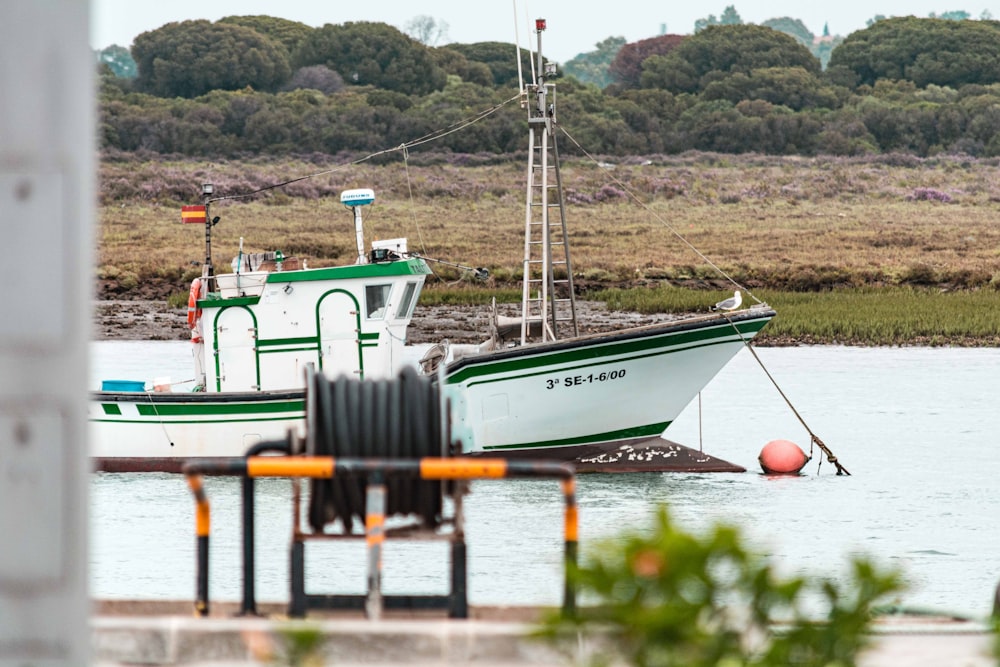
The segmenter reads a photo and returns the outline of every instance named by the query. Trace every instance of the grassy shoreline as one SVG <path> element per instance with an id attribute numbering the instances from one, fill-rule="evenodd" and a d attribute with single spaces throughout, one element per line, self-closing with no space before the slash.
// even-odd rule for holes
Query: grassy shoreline
<path id="1" fill-rule="evenodd" d="M 779 313 L 756 338 L 757 344 L 769 346 L 810 344 L 865 346 L 935 346 L 1000 347 L 1000 292 L 992 289 L 944 292 L 936 288 L 894 288 L 846 289 L 816 293 L 798 293 L 761 289 L 744 296 L 745 303 L 765 302 Z M 711 290 L 693 290 L 670 286 L 617 288 L 587 292 L 586 298 L 605 303 L 609 309 L 647 314 L 662 313 L 686 314 L 707 312 L 710 305 L 730 295 L 731 291 Z M 421 299 L 422 305 L 485 305 L 495 294 L 502 303 L 519 303 L 520 293 L 512 289 L 496 291 L 473 287 L 437 287 L 426 289 Z"/>
<path id="2" fill-rule="evenodd" d="M 608 168 L 573 160 L 563 168 L 575 277 L 586 298 L 605 301 L 614 309 L 648 312 L 699 312 L 732 291 L 727 275 L 780 313 L 759 338 L 761 344 L 816 343 L 864 345 L 1000 345 L 1000 257 L 1000 163 L 955 157 L 930 160 L 815 159 L 700 155 Z M 353 222 L 334 194 L 348 187 L 374 187 L 378 201 L 366 213 L 366 238 L 409 237 L 410 249 L 430 257 L 491 269 L 490 285 L 516 301 L 523 243 L 523 167 L 513 163 L 471 166 L 357 165 L 307 183 L 310 189 L 271 193 L 250 202 L 220 201 L 211 211 L 223 219 L 213 230 L 214 264 L 223 272 L 244 237 L 248 252 L 279 249 L 318 267 L 350 262 L 353 254 Z M 187 287 L 204 258 L 204 228 L 179 223 L 179 203 L 197 203 L 199 183 L 211 181 L 226 195 L 317 170 L 316 164 L 263 160 L 216 163 L 135 160 L 102 162 L 100 224 L 96 261 L 99 298 L 186 299 Z M 440 279 L 425 295 L 426 302 L 483 298 L 456 270 L 434 265 Z"/>

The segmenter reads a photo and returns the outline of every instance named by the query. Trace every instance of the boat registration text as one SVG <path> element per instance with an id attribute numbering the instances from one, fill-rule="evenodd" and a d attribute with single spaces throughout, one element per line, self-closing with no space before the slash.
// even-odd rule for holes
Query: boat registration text
<path id="1" fill-rule="evenodd" d="M 618 369 L 597 374 L 593 374 L 570 376 L 559 378 L 551 378 L 546 380 L 546 388 L 551 389 L 558 387 L 571 387 L 598 382 L 603 382 L 620 379 L 626 376 L 626 369 Z"/>

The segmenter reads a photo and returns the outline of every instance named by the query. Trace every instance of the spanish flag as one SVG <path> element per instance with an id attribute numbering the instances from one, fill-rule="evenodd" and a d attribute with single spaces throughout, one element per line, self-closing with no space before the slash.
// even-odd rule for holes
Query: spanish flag
<path id="1" fill-rule="evenodd" d="M 205 205 L 192 205 L 190 206 L 182 206 L 181 219 L 181 223 L 204 223 L 207 221 Z"/>

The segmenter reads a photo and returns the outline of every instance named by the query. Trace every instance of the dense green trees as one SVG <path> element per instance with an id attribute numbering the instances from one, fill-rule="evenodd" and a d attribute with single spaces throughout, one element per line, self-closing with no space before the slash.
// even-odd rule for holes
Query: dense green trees
<path id="1" fill-rule="evenodd" d="M 661 88 L 677 93 L 700 93 L 710 82 L 735 74 L 749 75 L 755 69 L 779 67 L 798 67 L 817 75 L 820 69 L 819 61 L 804 47 L 792 37 L 769 28 L 753 25 L 718 25 L 709 27 L 685 40 L 664 56 L 652 56 L 644 61 L 641 82 L 642 87 Z"/>
<path id="2" fill-rule="evenodd" d="M 492 74 L 494 86 L 505 88 L 518 88 L 520 84 L 516 57 L 517 49 L 513 44 L 501 42 L 481 42 L 470 44 L 450 44 L 447 48 L 465 56 L 468 60 L 484 64 L 488 67 Z M 522 76 L 527 80 L 531 80 L 532 60 L 529 50 L 521 48 L 520 52 Z"/>
<path id="3" fill-rule="evenodd" d="M 445 86 L 446 74 L 437 64 L 427 48 L 393 27 L 383 23 L 351 22 L 337 25 L 329 24 L 313 30 L 302 40 L 293 56 L 295 66 L 324 65 L 337 72 L 349 83 L 374 86 L 409 94 L 424 95 Z"/>
<path id="4" fill-rule="evenodd" d="M 667 34 L 626 44 L 620 48 L 609 67 L 609 72 L 613 81 L 625 88 L 639 88 L 642 72 L 642 65 L 647 58 L 655 55 L 662 56 L 667 54 L 675 48 L 686 38 L 682 35 Z"/>
<path id="5" fill-rule="evenodd" d="M 580 74 L 559 80 L 559 120 L 591 154 L 632 155 L 692 150 L 789 154 L 906 152 L 924 156 L 945 152 L 1000 157 L 1000 29 L 996 21 L 881 19 L 839 45 L 825 73 L 800 40 L 760 25 L 713 25 L 691 36 L 668 35 L 628 44 L 611 37 L 576 59 Z M 382 23 L 355 23 L 317 28 L 260 15 L 169 24 L 138 37 L 132 53 L 139 72 L 134 82 L 112 73 L 111 63 L 126 60 L 123 49 L 106 50 L 101 85 L 100 145 L 109 150 L 173 153 L 209 157 L 265 152 L 271 154 L 354 154 L 378 151 L 459 123 L 510 98 L 518 84 L 514 44 L 492 42 L 431 48 Z M 518 104 L 509 104 L 482 121 L 419 149 L 459 153 L 506 153 L 524 150 L 526 119 Z M 804 26 L 789 19 L 774 23 L 788 32 L 802 32 Z M 605 66 L 617 81 L 602 88 L 597 78 Z M 523 74 L 530 79 L 529 51 L 521 49 Z M 576 150 L 571 141 L 561 143 L 565 154 Z"/>
<path id="6" fill-rule="evenodd" d="M 294 53 L 301 42 L 313 29 L 304 23 L 263 15 L 251 15 L 249 16 L 231 16 L 220 19 L 218 23 L 241 26 L 252 29 L 284 46 L 289 57 Z"/>
<path id="7" fill-rule="evenodd" d="M 213 90 L 234 90 L 246 87 L 262 90 L 274 90 L 290 76 L 290 69 L 285 48 L 254 29 L 236 25 L 199 20 L 167 24 L 158 29 L 140 34 L 135 41 L 131 51 L 139 71 L 135 83 L 137 89 L 161 96 L 195 97 Z"/>
<path id="8" fill-rule="evenodd" d="M 738 72 L 728 76 L 716 78 L 705 86 L 702 97 L 707 100 L 726 99 L 735 104 L 742 100 L 763 100 L 776 105 L 782 105 L 794 110 L 819 107 L 828 108 L 837 108 L 841 101 L 836 88 L 823 84 L 815 74 L 801 67 L 775 67 L 754 69 L 748 75 Z"/>
<path id="9" fill-rule="evenodd" d="M 989 84 L 1000 82 L 1000 21 L 961 21 L 907 17 L 879 20 L 866 29 L 850 34 L 831 56 L 830 67 L 843 67 L 855 72 L 857 85 L 873 85 L 878 79 L 911 80 L 920 88 L 932 84 L 955 87 L 967 84 Z"/>
<path id="10" fill-rule="evenodd" d="M 485 86 L 493 86 L 493 73 L 487 64 L 471 60 L 458 51 L 447 47 L 433 49 L 432 54 L 438 64 L 447 74 L 457 76 L 463 80 Z"/>

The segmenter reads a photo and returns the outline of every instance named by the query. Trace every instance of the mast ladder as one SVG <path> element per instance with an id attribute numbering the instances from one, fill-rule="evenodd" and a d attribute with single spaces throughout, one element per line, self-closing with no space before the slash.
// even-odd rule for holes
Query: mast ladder
<path id="1" fill-rule="evenodd" d="M 539 102 L 529 113 L 529 143 L 522 292 L 521 344 L 536 336 L 543 342 L 579 335 L 570 255 L 556 139 L 552 132 L 554 120 L 554 105 L 546 104 L 547 84 L 539 83 L 535 97 Z"/>

